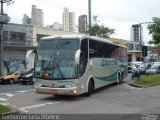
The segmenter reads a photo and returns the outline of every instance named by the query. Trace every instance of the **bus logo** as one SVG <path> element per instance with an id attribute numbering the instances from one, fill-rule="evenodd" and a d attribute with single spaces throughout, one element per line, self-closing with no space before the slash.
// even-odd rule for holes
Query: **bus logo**
<path id="1" fill-rule="evenodd" d="M 117 60 L 113 59 L 103 59 L 101 62 L 101 66 L 104 67 L 117 65 Z"/>

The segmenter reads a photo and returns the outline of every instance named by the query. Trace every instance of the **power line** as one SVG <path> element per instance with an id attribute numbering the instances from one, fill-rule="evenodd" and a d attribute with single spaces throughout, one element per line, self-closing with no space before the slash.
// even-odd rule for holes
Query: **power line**
<path id="1" fill-rule="evenodd" d="M 101 17 L 103 20 L 106 20 L 106 18 L 111 18 L 112 20 L 115 19 L 113 20 L 120 22 L 118 21 L 127 22 L 138 22 L 138 23 L 143 21 L 136 19 L 131 19 L 126 17 L 122 17 L 114 16 L 106 14 L 98 14 L 97 16 Z M 78 7 L 72 6 L 72 5 L 60 2 L 57 2 L 57 0 L 54 0 L 54 2 L 60 5 L 69 6 L 69 7 L 77 10 L 82 12 L 83 10 L 84 13 L 88 13 L 88 11 L 80 8 Z M 45 4 L 47 2 L 47 5 L 51 5 L 50 6 L 54 5 L 55 7 L 55 4 L 53 4 L 53 0 L 52 1 L 52 2 L 49 0 L 50 1 L 43 1 Z M 95 16 L 96 16 L 97 13 L 92 13 L 94 17 Z M 64 7 L 58 7 L 56 4 L 56 7 L 61 9 L 62 8 Z M 87 2 L 86 3 L 87 5 Z"/>

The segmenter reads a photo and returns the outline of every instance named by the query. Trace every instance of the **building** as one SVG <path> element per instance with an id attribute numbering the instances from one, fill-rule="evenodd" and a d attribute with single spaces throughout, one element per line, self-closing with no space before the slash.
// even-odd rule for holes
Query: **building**
<path id="1" fill-rule="evenodd" d="M 81 33 L 86 33 L 87 31 L 87 27 L 88 29 L 87 24 L 87 15 L 83 15 L 79 16 L 79 18 L 78 23 L 79 21 L 78 31 Z"/>
<path id="2" fill-rule="evenodd" d="M 41 37 L 53 35 L 70 34 L 76 34 L 73 32 L 66 32 L 62 31 L 54 30 L 50 28 L 39 27 L 35 27 L 31 25 L 17 24 L 10 23 L 4 25 L 4 33 L 3 50 L 4 48 L 3 57 L 3 62 L 4 60 L 3 69 L 3 74 L 6 74 L 12 71 L 26 68 L 26 60 L 25 62 L 27 52 L 31 50 L 36 49 L 38 42 Z"/>
<path id="3" fill-rule="evenodd" d="M 4 25 L 4 33 L 3 50 L 3 58 L 4 64 L 3 74 L 6 74 L 12 71 L 20 69 L 25 69 L 25 60 L 26 52 L 29 50 L 34 48 L 32 43 L 33 33 L 33 26 L 29 25 L 15 24 L 9 23 Z"/>
<path id="4" fill-rule="evenodd" d="M 43 27 L 44 25 L 44 17 L 42 9 L 35 8 L 37 7 L 34 5 L 32 5 L 31 19 L 31 22 L 33 26 L 39 27 Z"/>
<path id="5" fill-rule="evenodd" d="M 63 17 L 63 30 L 66 31 L 74 32 L 75 30 L 75 13 L 73 12 L 68 12 L 70 11 L 66 8 L 64 8 Z"/>
<path id="6" fill-rule="evenodd" d="M 72 34 L 79 34 L 74 32 L 63 31 L 53 30 L 52 28 L 42 27 L 33 27 L 33 46 L 37 46 L 38 44 L 39 39 L 46 36 L 53 36 L 57 35 Z"/>
<path id="7" fill-rule="evenodd" d="M 139 28 L 142 26 L 139 24 L 134 24 L 136 25 L 132 25 L 131 30 L 131 41 L 140 42 L 140 36 L 141 35 L 141 42 L 142 40 L 143 42 L 143 37 L 142 36 L 143 32 L 142 29 Z M 140 34 L 140 29 L 141 30 L 141 33 L 142 34 Z"/>
<path id="8" fill-rule="evenodd" d="M 27 25 L 31 25 L 31 18 L 26 14 L 25 13 L 22 19 L 22 24 Z"/>
<path id="9" fill-rule="evenodd" d="M 152 59 L 154 61 L 160 61 L 160 45 L 157 45 L 153 46 L 149 48 L 151 52 L 150 55 L 150 59 Z M 158 58 L 158 56 L 159 56 L 159 57 Z"/>
<path id="10" fill-rule="evenodd" d="M 63 25 L 57 22 L 55 22 L 51 25 L 48 25 L 45 27 L 53 29 L 54 30 L 62 31 L 63 29 Z"/>
<path id="11" fill-rule="evenodd" d="M 107 40 L 109 40 L 115 43 L 126 46 L 127 47 L 128 61 L 129 62 L 140 61 L 140 58 L 141 56 L 143 60 L 144 56 L 140 55 L 140 46 L 139 42 L 132 41 L 120 39 L 114 38 L 110 38 Z M 144 44 L 143 42 L 142 45 Z"/>

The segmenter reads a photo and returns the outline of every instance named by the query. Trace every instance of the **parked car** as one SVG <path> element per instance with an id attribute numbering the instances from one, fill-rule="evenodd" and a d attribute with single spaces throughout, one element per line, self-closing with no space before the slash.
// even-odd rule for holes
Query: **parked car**
<path id="1" fill-rule="evenodd" d="M 145 74 L 146 73 L 147 74 L 151 74 L 160 73 L 160 64 L 159 63 L 155 63 L 149 68 L 151 69 L 146 70 Z"/>
<path id="2" fill-rule="evenodd" d="M 135 65 L 139 65 L 144 63 L 142 62 L 129 62 L 128 67 L 128 72 L 133 72 Z"/>
<path id="3" fill-rule="evenodd" d="M 20 82 L 19 81 L 19 75 L 25 71 L 19 70 L 17 71 L 13 71 L 6 75 L 0 77 L 0 80 L 1 84 L 12 84 Z"/>
<path id="4" fill-rule="evenodd" d="M 31 69 L 22 74 L 20 74 L 19 79 L 22 84 L 33 83 L 33 81 L 34 69 Z"/>
<path id="5" fill-rule="evenodd" d="M 140 72 L 140 74 L 145 74 L 145 72 L 147 68 L 147 66 L 143 63 L 139 64 L 138 63 L 138 68 Z"/>

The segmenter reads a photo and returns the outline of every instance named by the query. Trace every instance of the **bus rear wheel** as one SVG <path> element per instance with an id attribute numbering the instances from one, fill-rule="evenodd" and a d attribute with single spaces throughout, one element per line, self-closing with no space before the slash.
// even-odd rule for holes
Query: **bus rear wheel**
<path id="1" fill-rule="evenodd" d="M 116 79 L 118 79 L 116 83 L 117 85 L 123 83 L 123 74 L 118 74 L 118 78 Z"/>

